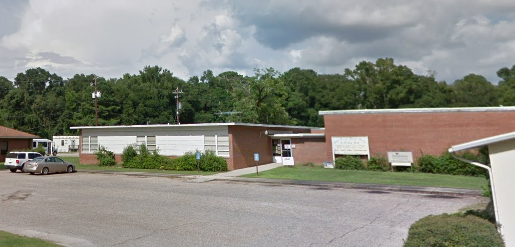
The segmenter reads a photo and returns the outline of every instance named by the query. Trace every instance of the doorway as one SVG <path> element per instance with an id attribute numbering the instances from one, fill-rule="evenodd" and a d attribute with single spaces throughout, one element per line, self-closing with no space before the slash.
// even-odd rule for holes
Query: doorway
<path id="1" fill-rule="evenodd" d="M 292 150 L 291 139 L 272 139 L 272 144 L 273 162 L 276 163 L 283 163 L 281 164 L 289 163 L 293 160 L 292 154 Z"/>

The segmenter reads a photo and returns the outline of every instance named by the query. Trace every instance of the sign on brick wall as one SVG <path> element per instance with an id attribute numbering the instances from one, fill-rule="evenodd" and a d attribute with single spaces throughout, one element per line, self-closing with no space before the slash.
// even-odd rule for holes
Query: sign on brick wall
<path id="1" fill-rule="evenodd" d="M 368 136 L 363 136 L 359 137 L 332 137 L 332 147 L 334 155 L 365 155 L 369 156 L 369 147 Z"/>

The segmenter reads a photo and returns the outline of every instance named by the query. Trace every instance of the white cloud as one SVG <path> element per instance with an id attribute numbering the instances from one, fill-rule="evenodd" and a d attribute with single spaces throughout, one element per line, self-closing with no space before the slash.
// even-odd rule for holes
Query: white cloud
<path id="1" fill-rule="evenodd" d="M 301 0 L 257 0 L 239 1 L 235 0 L 147 1 L 78 1 L 35 0 L 30 2 L 16 1 L 0 2 L 0 57 L 0 75 L 11 78 L 31 67 L 40 66 L 66 78 L 78 73 L 93 73 L 107 77 L 119 77 L 126 73 L 137 73 L 146 65 L 158 65 L 185 79 L 209 69 L 217 73 L 231 70 L 251 74 L 254 67 L 273 67 L 282 72 L 298 66 L 324 73 L 342 73 L 345 68 L 352 68 L 362 60 L 374 61 L 379 58 L 392 57 L 399 64 L 409 65 L 416 73 L 427 74 L 427 70 L 436 70 L 438 79 L 452 82 L 470 73 L 482 74 L 495 84 L 498 80 L 494 72 L 503 67 L 512 67 L 515 54 L 515 2 L 508 0 L 474 0 L 424 1 L 402 0 L 393 2 L 368 0 L 327 0 L 323 1 Z"/>

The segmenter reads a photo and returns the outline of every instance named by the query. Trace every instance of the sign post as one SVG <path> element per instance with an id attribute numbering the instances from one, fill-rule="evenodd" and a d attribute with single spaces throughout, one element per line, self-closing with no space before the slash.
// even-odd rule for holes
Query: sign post
<path id="1" fill-rule="evenodd" d="M 256 175 L 259 175 L 258 170 L 259 153 L 254 153 L 254 159 L 256 163 Z"/>
<path id="2" fill-rule="evenodd" d="M 198 172 L 200 172 L 200 164 L 199 166 L 201 156 L 200 152 L 196 152 L 196 156 L 197 164 Z"/>

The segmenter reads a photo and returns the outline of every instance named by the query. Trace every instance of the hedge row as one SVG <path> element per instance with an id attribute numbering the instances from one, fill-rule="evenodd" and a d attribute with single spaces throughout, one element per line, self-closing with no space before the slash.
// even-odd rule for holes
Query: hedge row
<path id="1" fill-rule="evenodd" d="M 410 170 L 412 171 L 428 173 L 448 174 L 455 175 L 478 176 L 487 176 L 487 170 L 472 165 L 454 158 L 450 153 L 444 153 L 440 156 L 426 155 L 421 156 Z M 335 168 L 346 170 L 358 170 L 381 171 L 388 171 L 391 169 L 388 160 L 383 157 L 373 157 L 364 163 L 358 156 L 346 156 L 335 159 Z M 488 160 L 485 160 L 485 154 L 480 153 L 476 155 L 470 152 L 466 152 L 460 156 L 468 160 L 481 162 L 482 163 L 488 163 Z"/>
<path id="2" fill-rule="evenodd" d="M 228 169 L 226 160 L 224 158 L 216 156 L 214 152 L 210 151 L 207 151 L 201 154 L 201 157 L 199 162 L 200 166 L 198 168 L 197 163 L 196 154 L 192 152 L 189 152 L 178 158 L 174 159 L 159 155 L 157 151 L 149 152 L 145 145 L 141 145 L 137 150 L 132 146 L 127 146 L 124 150 L 122 155 L 123 167 L 127 168 L 150 169 L 172 170 L 187 171 L 193 171 L 199 169 L 202 171 L 227 171 Z"/>
<path id="3" fill-rule="evenodd" d="M 494 247 L 501 247 L 505 246 L 502 237 L 493 224 L 486 220 L 472 215 L 460 215 L 456 214 L 452 215 L 446 214 L 424 217 L 413 224 L 410 228 L 408 233 L 408 237 L 404 243 L 404 247 L 435 246 L 456 247 L 460 246 L 475 247 L 481 247 L 485 246 Z"/>

